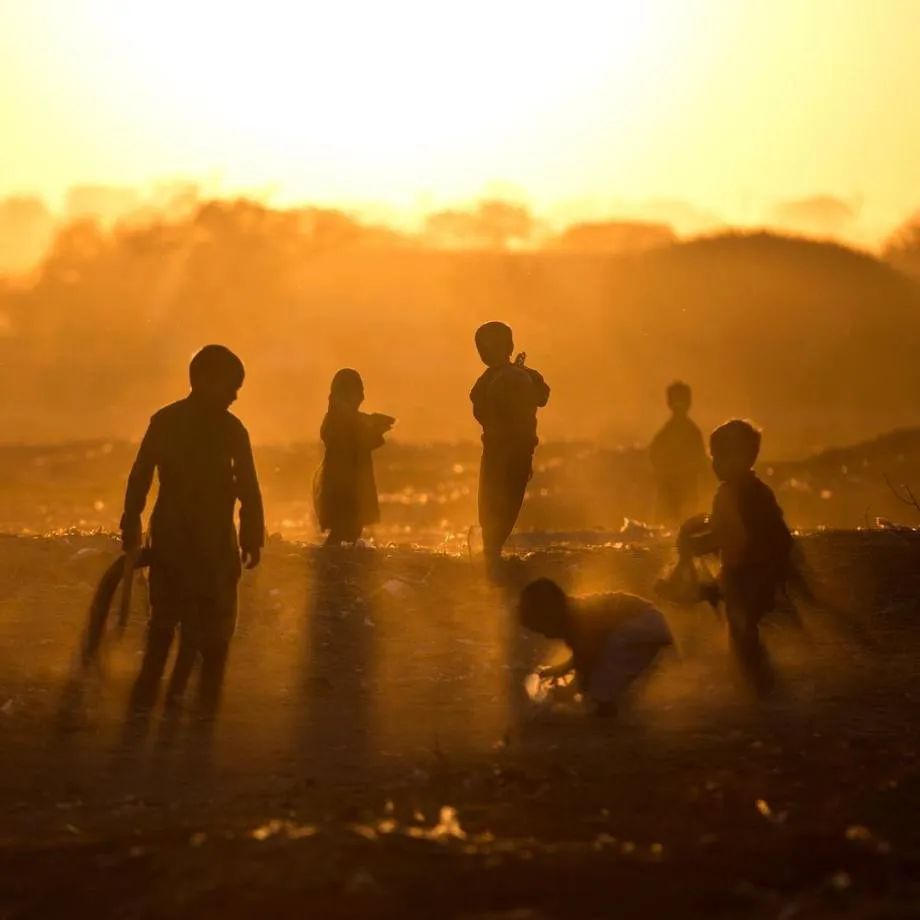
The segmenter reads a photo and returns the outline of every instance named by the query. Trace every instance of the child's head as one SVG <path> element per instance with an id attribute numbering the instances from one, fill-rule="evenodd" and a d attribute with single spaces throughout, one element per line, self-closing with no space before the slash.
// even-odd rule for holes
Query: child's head
<path id="1" fill-rule="evenodd" d="M 216 407 L 226 409 L 234 402 L 245 378 L 245 370 L 242 362 L 234 353 L 224 346 L 213 344 L 204 347 L 195 354 L 190 363 L 189 376 L 192 391 L 199 398 Z"/>
<path id="2" fill-rule="evenodd" d="M 510 360 L 514 347 L 512 331 L 510 327 L 503 323 L 495 321 L 487 323 L 479 327 L 475 334 L 475 340 L 476 346 L 483 363 L 490 367 L 503 364 Z"/>
<path id="3" fill-rule="evenodd" d="M 710 436 L 710 448 L 714 472 L 720 481 L 731 481 L 747 474 L 753 467 L 759 453 L 761 442 L 761 431 L 748 421 L 740 419 L 733 419 L 716 428 Z"/>
<path id="4" fill-rule="evenodd" d="M 329 402 L 330 408 L 333 404 L 348 409 L 357 410 L 364 400 L 364 388 L 362 378 L 356 370 L 347 368 L 337 371 L 333 378 L 330 389 Z"/>
<path id="5" fill-rule="evenodd" d="M 521 592 L 518 604 L 518 611 L 521 624 L 527 629 L 541 634 L 549 638 L 562 639 L 566 637 L 568 632 L 568 597 L 556 582 L 548 578 L 541 578 L 529 583 Z"/>
<path id="6" fill-rule="evenodd" d="M 682 381 L 675 381 L 668 386 L 666 391 L 667 405 L 675 415 L 679 415 L 684 416 L 688 414 L 692 403 L 692 392 L 690 386 L 686 383 Z"/>

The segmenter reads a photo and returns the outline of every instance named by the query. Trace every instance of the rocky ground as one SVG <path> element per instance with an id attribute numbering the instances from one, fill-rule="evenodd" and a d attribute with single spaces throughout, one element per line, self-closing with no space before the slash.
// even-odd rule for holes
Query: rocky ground
<path id="1" fill-rule="evenodd" d="M 199 917 L 299 916 L 340 917 L 416 916 L 529 918 L 586 916 L 905 917 L 920 913 L 920 763 L 920 692 L 916 688 L 920 538 L 910 532 L 852 531 L 806 535 L 800 542 L 820 594 L 820 605 L 803 608 L 804 632 L 778 620 L 765 629 L 781 682 L 775 699 L 758 703 L 747 694 L 728 664 L 721 622 L 707 609 L 665 609 L 679 644 L 613 722 L 531 704 L 520 687 L 532 665 L 556 653 L 518 633 L 510 616 L 510 592 L 492 588 L 469 556 L 401 547 L 329 552 L 275 539 L 260 570 L 246 574 L 221 720 L 209 729 L 186 714 L 125 726 L 125 701 L 142 642 L 145 598 L 141 585 L 126 636 L 109 641 L 103 674 L 80 672 L 76 653 L 93 587 L 118 547 L 107 535 L 0 536 L 0 917 Z M 669 556 L 663 541 L 530 537 L 513 579 L 551 573 L 576 592 L 623 589 L 647 594 Z"/>

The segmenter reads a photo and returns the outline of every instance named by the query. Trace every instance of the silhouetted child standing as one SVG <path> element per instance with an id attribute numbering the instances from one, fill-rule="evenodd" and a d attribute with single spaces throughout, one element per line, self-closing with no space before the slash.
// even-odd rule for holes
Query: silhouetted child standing
<path id="1" fill-rule="evenodd" d="M 659 519 L 668 524 L 679 523 L 698 510 L 700 478 L 706 467 L 706 454 L 701 430 L 688 416 L 692 400 L 691 388 L 685 383 L 676 380 L 666 390 L 667 403 L 672 415 L 650 444 L 650 457 L 657 490 Z"/>
<path id="2" fill-rule="evenodd" d="M 343 368 L 335 374 L 331 386 L 328 409 L 323 421 L 320 434 L 325 449 L 322 463 L 315 480 L 315 507 L 321 531 L 329 531 L 325 545 L 353 543 L 359 539 L 364 527 L 379 520 L 379 507 L 371 452 L 384 444 L 384 436 L 396 420 L 386 415 L 361 413 L 359 409 L 365 397 L 363 382 L 357 371 Z"/>
<path id="3" fill-rule="evenodd" d="M 519 615 L 523 627 L 552 639 L 562 640 L 571 651 L 571 657 L 558 665 L 540 669 L 541 676 L 561 676 L 574 668 L 580 690 L 595 704 L 598 715 L 615 715 L 618 701 L 638 677 L 648 671 L 660 652 L 674 642 L 665 617 L 651 602 L 634 595 L 618 592 L 571 598 L 551 579 L 542 578 L 528 584 L 520 594 Z"/>
<path id="4" fill-rule="evenodd" d="M 734 419 L 715 429 L 709 439 L 713 469 L 720 482 L 706 528 L 683 533 L 678 547 L 682 557 L 719 553 L 721 560 L 719 583 L 724 601 L 732 648 L 750 681 L 758 691 L 767 692 L 772 684 L 772 673 L 760 640 L 759 625 L 763 616 L 775 609 L 779 593 L 788 582 L 792 573 L 792 555 L 793 539 L 773 492 L 755 473 L 753 467 L 760 452 L 761 432 L 746 420 Z"/>
<path id="5" fill-rule="evenodd" d="M 222 345 L 207 345 L 193 357 L 189 368 L 191 391 L 187 397 L 158 411 L 151 419 L 128 480 L 121 529 L 125 550 L 138 547 L 142 535 L 141 518 L 155 470 L 159 480 L 159 491 L 150 522 L 150 618 L 143 661 L 131 697 L 132 710 L 141 711 L 152 708 L 177 626 L 181 626 L 184 649 L 196 649 L 201 658 L 199 709 L 204 718 L 216 715 L 237 608 L 237 586 L 243 562 L 249 569 L 259 564 L 264 535 L 263 507 L 248 434 L 242 423 L 228 410 L 244 380 L 244 366 L 238 357 Z M 237 499 L 240 503 L 240 529 L 238 541 L 234 515 Z"/>
<path id="6" fill-rule="evenodd" d="M 550 389 L 538 371 L 524 366 L 525 356 L 522 352 L 512 364 L 511 358 L 514 348 L 512 330 L 501 322 L 490 322 L 480 327 L 475 334 L 476 349 L 487 368 L 470 392 L 474 416 L 481 425 L 483 447 L 479 485 L 479 516 L 487 565 L 494 574 L 500 561 L 502 548 L 513 530 L 522 505 L 525 491 L 532 474 L 533 453 L 537 445 L 537 409 L 548 404 Z"/>

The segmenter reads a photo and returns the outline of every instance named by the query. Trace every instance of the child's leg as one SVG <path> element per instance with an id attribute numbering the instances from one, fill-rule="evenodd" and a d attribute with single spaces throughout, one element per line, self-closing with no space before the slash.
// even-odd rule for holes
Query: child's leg
<path id="1" fill-rule="evenodd" d="M 198 691 L 198 715 L 207 721 L 216 717 L 219 708 L 230 642 L 235 627 L 237 604 L 236 581 L 228 583 L 218 595 L 201 601 L 199 612 L 201 617 L 196 646 L 201 656 L 201 673 Z"/>
<path id="2" fill-rule="evenodd" d="M 139 712 L 151 709 L 155 703 L 160 683 L 173 639 L 174 625 L 157 625 L 152 621 L 148 629 L 147 640 L 140 672 L 133 687 L 130 700 L 131 711 Z"/>
<path id="3" fill-rule="evenodd" d="M 363 529 L 360 525 L 338 526 L 331 529 L 325 541 L 324 545 L 329 546 L 338 546 L 344 543 L 355 543 L 360 539 Z"/>
<path id="4" fill-rule="evenodd" d="M 735 592 L 726 592 L 726 618 L 728 622 L 730 647 L 744 679 L 760 697 L 770 693 L 775 685 L 775 676 L 768 653 L 761 640 L 759 629 L 759 624 L 765 612 L 761 607 Z"/>
<path id="5" fill-rule="evenodd" d="M 479 520 L 482 532 L 484 554 L 488 561 L 497 558 L 500 554 L 504 540 L 500 535 L 500 504 L 501 498 L 499 484 L 499 459 L 494 452 L 484 448 L 481 460 L 478 493 L 478 506 Z"/>
<path id="6" fill-rule="evenodd" d="M 229 649 L 229 639 L 213 638 L 205 642 L 201 648 L 202 659 L 201 678 L 199 686 L 198 703 L 198 711 L 200 716 L 205 719 L 215 719 L 219 707 Z"/>
<path id="7" fill-rule="evenodd" d="M 532 456 L 529 451 L 512 451 L 494 452 L 487 449 L 483 453 L 480 471 L 479 496 L 479 514 L 483 537 L 484 553 L 489 561 L 499 560 L 504 545 L 512 533 L 522 506 L 525 492 L 532 473 Z"/>
<path id="8" fill-rule="evenodd" d="M 338 509 L 332 522 L 329 533 L 325 541 L 325 546 L 337 546 L 343 543 L 355 543 L 361 536 L 363 528 L 360 522 L 357 507 L 350 503 L 348 507 L 343 507 Z"/>
<path id="9" fill-rule="evenodd" d="M 192 626 L 186 622 L 181 627 L 179 648 L 167 690 L 166 697 L 167 705 L 175 705 L 179 703 L 184 695 L 199 653 L 198 639 Z"/>

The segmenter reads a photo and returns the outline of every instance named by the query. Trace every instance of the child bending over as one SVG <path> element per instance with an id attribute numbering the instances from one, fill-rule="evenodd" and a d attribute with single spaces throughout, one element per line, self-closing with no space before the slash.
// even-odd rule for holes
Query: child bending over
<path id="1" fill-rule="evenodd" d="M 553 580 L 542 578 L 528 584 L 520 594 L 519 615 L 523 626 L 548 638 L 562 641 L 570 650 L 570 657 L 561 664 L 541 669 L 538 673 L 546 677 L 561 676 L 574 669 L 580 690 L 595 706 L 596 714 L 603 716 L 615 715 L 618 702 L 635 680 L 648 671 L 661 650 L 673 644 L 672 636 L 664 616 L 652 603 L 638 596 L 619 592 L 569 598 Z"/>

